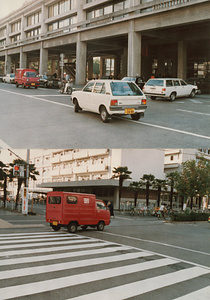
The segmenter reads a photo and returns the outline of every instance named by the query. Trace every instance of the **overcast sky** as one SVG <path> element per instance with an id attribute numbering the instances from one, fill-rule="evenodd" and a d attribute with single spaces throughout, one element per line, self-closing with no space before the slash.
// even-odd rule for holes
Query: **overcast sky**
<path id="1" fill-rule="evenodd" d="M 6 16 L 13 11 L 18 9 L 22 6 L 25 1 L 26 3 L 26 0 L 0 0 L 0 19 Z"/>

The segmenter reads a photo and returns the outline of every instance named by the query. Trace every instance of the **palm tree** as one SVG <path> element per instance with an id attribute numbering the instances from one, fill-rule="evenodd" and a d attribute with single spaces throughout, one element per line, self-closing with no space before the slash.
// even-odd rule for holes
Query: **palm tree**
<path id="1" fill-rule="evenodd" d="M 149 191 L 150 185 L 151 187 L 155 179 L 155 176 L 151 174 L 144 174 L 140 180 L 142 183 L 146 185 L 146 205 L 148 208 L 149 204 Z"/>
<path id="2" fill-rule="evenodd" d="M 131 179 L 130 175 L 132 172 L 128 170 L 128 169 L 127 165 L 126 167 L 118 167 L 117 169 L 115 166 L 113 171 L 111 171 L 115 174 L 111 177 L 114 179 L 115 178 L 119 178 L 119 209 L 120 211 L 120 206 L 122 191 L 123 181 L 127 179 Z"/>
<path id="3" fill-rule="evenodd" d="M 167 181 L 170 186 L 170 200 L 169 198 L 170 204 L 170 209 L 172 209 L 173 196 L 174 186 L 175 182 L 177 178 L 177 172 L 171 172 L 167 174 L 166 177 Z"/>
<path id="4" fill-rule="evenodd" d="M 139 182 L 135 181 L 131 183 L 130 182 L 129 189 L 131 189 L 133 191 L 134 195 L 134 207 L 136 207 L 137 200 L 138 196 L 139 193 L 142 188 L 143 184 L 139 181 L 137 181 Z"/>
<path id="5" fill-rule="evenodd" d="M 153 187 L 156 188 L 157 188 L 158 192 L 157 202 L 157 206 L 160 207 L 160 200 L 162 188 L 166 190 L 166 185 L 167 181 L 165 180 L 159 179 L 155 179 L 153 183 Z"/>
<path id="6" fill-rule="evenodd" d="M 14 162 L 9 164 L 11 168 L 10 167 L 9 174 L 10 181 L 13 181 L 14 177 L 13 173 L 13 169 L 14 165 L 22 165 L 26 166 L 27 164 L 24 160 L 18 159 L 16 159 L 13 161 Z M 18 202 L 19 198 L 20 190 L 23 183 L 26 185 L 26 167 L 24 173 L 24 178 L 22 178 L 18 177 L 18 186 L 17 190 L 16 199 L 15 209 L 17 209 Z M 36 175 L 39 175 L 39 173 L 40 172 L 36 171 L 36 168 L 34 164 L 29 164 L 29 178 L 33 179 L 31 180 L 36 180 Z"/>
<path id="7" fill-rule="evenodd" d="M 6 207 L 7 191 L 7 179 L 8 175 L 7 172 L 7 167 L 9 166 L 5 165 L 1 160 L 0 162 L 0 180 L 3 180 L 4 194 L 4 207 Z"/>

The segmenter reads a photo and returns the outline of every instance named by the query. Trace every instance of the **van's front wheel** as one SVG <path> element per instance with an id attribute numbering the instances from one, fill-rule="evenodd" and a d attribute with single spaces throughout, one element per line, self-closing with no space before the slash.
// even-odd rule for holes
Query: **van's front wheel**
<path id="1" fill-rule="evenodd" d="M 97 230 L 99 231 L 103 231 L 105 226 L 104 222 L 102 221 L 100 221 L 97 226 Z"/>
<path id="2" fill-rule="evenodd" d="M 68 232 L 71 233 L 75 233 L 77 230 L 77 223 L 75 222 L 70 222 L 68 226 Z"/>

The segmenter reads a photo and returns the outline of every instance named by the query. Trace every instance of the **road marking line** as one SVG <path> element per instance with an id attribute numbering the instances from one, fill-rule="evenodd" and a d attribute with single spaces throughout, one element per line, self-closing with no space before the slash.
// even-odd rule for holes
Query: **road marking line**
<path id="1" fill-rule="evenodd" d="M 160 267 L 176 264 L 177 262 L 171 259 L 164 258 L 155 261 L 151 261 L 147 262 L 134 264 L 118 267 L 106 269 L 69 276 L 48 280 L 37 282 L 32 282 L 27 284 L 17 285 L 0 289 L 0 299 L 4 299 L 4 300 L 16 297 L 16 298 L 36 294 L 68 287 L 77 285 L 115 277 L 134 273 L 146 270 L 154 269 Z M 196 268 L 200 270 L 195 271 L 196 267 L 192 268 L 191 267 L 189 272 L 185 272 L 185 278 L 189 275 L 189 278 L 196 277 L 207 273 L 207 271 L 200 268 Z M 180 275 L 175 276 L 174 271 L 173 273 L 174 281 L 180 279 Z M 170 275 L 167 273 L 166 277 Z M 166 279 L 165 282 L 169 282 Z"/>
<path id="2" fill-rule="evenodd" d="M 40 246 L 52 246 L 60 244 L 65 245 L 69 244 L 82 243 L 91 243 L 95 241 L 97 241 L 97 239 L 93 239 L 93 237 L 90 241 L 90 239 L 84 239 L 84 237 L 81 237 L 80 240 L 71 240 L 59 242 L 55 242 L 51 243 L 51 242 L 38 243 L 26 244 L 22 245 L 18 244 L 8 245 L 0 246 L 0 250 L 7 249 L 13 249 L 24 248 L 22 247 L 28 248 Z"/>
<path id="3" fill-rule="evenodd" d="M 141 241 L 151 243 L 157 244 L 165 246 L 179 249 L 188 251 L 200 254 L 204 254 L 205 255 L 210 256 L 210 253 L 203 252 L 190 249 L 186 248 L 173 245 L 159 242 L 155 241 L 142 239 L 128 236 L 106 232 L 99 232 L 101 233 L 109 235 L 112 235 L 125 238 Z"/>
<path id="4" fill-rule="evenodd" d="M 6 237 L 3 237 L 3 235 L 0 235 L 0 240 L 10 240 L 12 237 L 13 242 L 13 243 L 17 241 L 15 240 L 22 239 L 33 239 L 33 237 L 36 242 L 38 240 L 35 238 L 44 237 L 52 237 L 52 234 L 48 233 L 50 234 L 43 234 L 40 236 L 39 234 L 29 235 L 31 234 L 24 236 L 16 236 L 10 237 L 12 236 L 7 235 Z M 68 236 L 64 233 L 63 233 L 58 236 L 59 237 L 65 237 L 63 236 L 67 237 Z M 74 234 L 70 235 L 69 234 L 69 238 L 71 235 L 72 237 L 76 237 L 76 235 L 72 235 Z"/>
<path id="5" fill-rule="evenodd" d="M 173 300 L 193 300 L 191 299 L 197 300 L 195 299 L 200 300 L 209 300 L 210 296 L 210 286 L 209 286 L 207 287 L 206 287 L 202 289 L 200 289 L 194 292 L 188 294 L 181 297 L 176 298 Z"/>
<path id="6" fill-rule="evenodd" d="M 191 111 L 180 109 L 175 109 L 178 111 L 186 112 L 194 114 L 205 115 L 210 116 L 210 114 L 208 113 L 203 113 L 199 112 Z"/>
<path id="7" fill-rule="evenodd" d="M 44 261 L 51 260 L 56 260 L 64 258 L 63 259 L 76 257 L 77 258 L 81 256 L 86 256 L 98 254 L 103 254 L 115 252 L 120 251 L 130 250 L 134 248 L 127 246 L 118 246 L 116 247 L 104 248 L 93 250 L 83 250 L 72 252 L 58 253 L 54 254 L 50 254 L 39 256 L 19 257 L 19 258 L 0 260 L 0 266 L 3 266 L 16 264 L 31 263 Z M 149 256 L 153 255 L 153 254 L 141 251 L 141 257 Z"/>
<path id="8" fill-rule="evenodd" d="M 23 233 L 8 233 L 6 236 L 9 237 L 13 237 L 20 236 L 21 238 L 25 236 L 27 237 L 28 236 L 37 235 L 41 236 L 40 235 L 50 234 L 51 235 L 59 235 L 63 233 L 57 232 L 53 232 L 55 231 L 50 232 L 50 231 L 48 232 L 42 232 L 36 233 L 38 232 L 34 233 L 36 232 L 32 233 L 34 232 L 30 233 L 31 232 L 25 233 L 27 232 Z M 0 237 L 4 237 L 5 235 L 6 234 L 0 234 Z M 74 235 L 75 237 L 75 234 L 68 234 L 69 236 L 73 236 Z"/>
<path id="9" fill-rule="evenodd" d="M 0 257 L 7 256 L 21 255 L 30 254 L 41 253 L 46 252 L 46 248 L 37 248 L 39 249 L 34 248 L 36 249 L 31 249 L 23 250 L 25 249 L 20 250 L 8 251 L 0 252 Z M 61 244 L 64 246 L 60 246 L 54 247 L 53 245 L 49 245 L 52 246 L 47 248 L 47 252 L 61 251 L 72 250 L 81 249 L 81 244 L 77 245 L 71 245 L 69 246 L 64 243 Z M 102 241 L 104 242 L 99 242 L 87 244 L 83 244 L 82 247 L 83 249 L 88 248 L 97 247 L 101 247 L 113 245 L 117 245 L 116 243 L 110 242 L 106 242 Z M 10 248 L 11 250 L 11 245 Z"/>
<path id="10" fill-rule="evenodd" d="M 38 238 L 30 240 L 31 239 L 27 240 L 21 240 L 19 241 L 15 240 L 11 240 L 1 241 L 1 245 L 5 244 L 15 244 L 11 246 L 17 247 L 16 246 L 15 242 L 16 244 L 18 241 L 18 245 L 22 243 L 26 244 L 23 246 L 27 246 L 29 245 L 24 243 L 27 243 L 41 242 L 43 241 L 48 242 L 60 240 L 60 241 L 69 240 L 67 241 L 72 241 L 72 239 L 75 240 L 81 239 L 82 238 L 78 236 L 72 237 L 71 236 L 71 240 L 70 240 L 68 236 L 63 236 L 65 237 L 60 236 L 59 237 L 47 238 L 49 239 L 43 238 Z M 85 240 L 89 240 L 91 239 L 87 239 Z M 1 250 L 1 246 L 0 245 L 0 248 Z"/>
<path id="11" fill-rule="evenodd" d="M 142 257 L 141 252 L 136 252 L 134 253 L 130 253 L 110 256 L 97 258 L 90 258 L 83 260 L 76 260 L 71 262 L 67 262 L 47 265 L 41 266 L 30 267 L 17 269 L 8 270 L 4 271 L 0 271 L 0 280 L 20 277 L 24 276 L 28 276 L 46 273 L 50 273 L 53 272 L 73 269 L 77 268 L 93 266 L 97 265 L 110 263 L 119 262 L 120 262 L 134 259 Z M 33 262 L 33 258 L 31 258 L 31 262 Z"/>
<path id="12" fill-rule="evenodd" d="M 167 274 L 154 277 L 131 283 L 100 291 L 82 296 L 71 298 L 71 300 L 90 300 L 94 299 L 107 300 L 105 299 L 114 300 L 121 300 L 141 295 L 145 293 L 149 292 L 172 285 L 192 279 L 203 275 L 209 273 L 208 271 L 196 267 L 191 268 Z M 194 298 L 189 298 L 192 299 Z"/>

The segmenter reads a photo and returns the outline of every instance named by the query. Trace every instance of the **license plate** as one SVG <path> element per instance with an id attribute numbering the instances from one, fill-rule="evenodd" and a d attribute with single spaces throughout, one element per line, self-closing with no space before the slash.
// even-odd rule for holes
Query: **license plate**
<path id="1" fill-rule="evenodd" d="M 57 221 L 53 221 L 53 225 L 56 225 L 54 226 L 58 225 L 58 222 Z"/>
<path id="2" fill-rule="evenodd" d="M 31 83 L 31 85 L 35 85 L 35 83 Z"/>
<path id="3" fill-rule="evenodd" d="M 134 114 L 134 108 L 126 108 L 125 110 L 125 114 Z"/>

